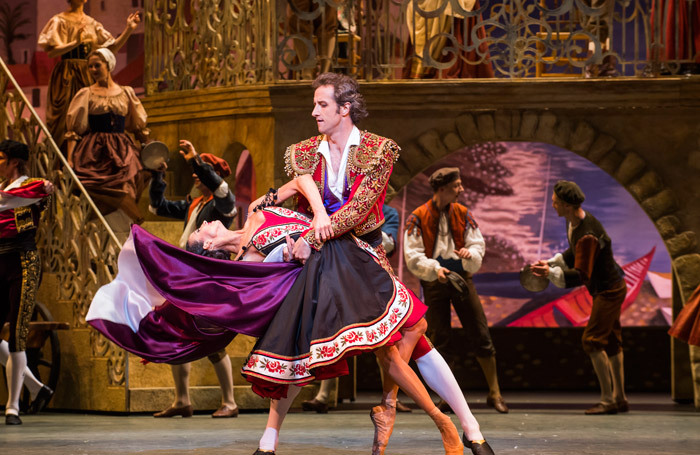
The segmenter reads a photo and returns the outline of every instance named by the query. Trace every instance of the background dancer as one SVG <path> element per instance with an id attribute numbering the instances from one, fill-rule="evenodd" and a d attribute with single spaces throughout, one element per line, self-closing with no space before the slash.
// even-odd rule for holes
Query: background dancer
<path id="1" fill-rule="evenodd" d="M 87 67 L 87 57 L 90 52 L 99 48 L 107 48 L 115 53 L 123 46 L 140 22 L 140 12 L 134 12 L 127 17 L 125 30 L 116 39 L 95 19 L 84 13 L 84 6 L 88 0 L 69 0 L 69 8 L 51 18 L 41 31 L 37 44 L 48 53 L 49 58 L 61 57 L 61 61 L 54 66 L 49 80 L 47 100 L 46 124 L 56 144 L 63 152 L 64 135 L 66 131 L 66 114 L 70 103 L 77 92 L 92 83 Z"/>
<path id="2" fill-rule="evenodd" d="M 591 314 L 582 337 L 583 348 L 590 357 L 601 388 L 601 401 L 584 412 L 589 415 L 612 414 L 628 411 L 628 403 L 624 390 L 624 373 L 621 328 L 620 320 L 621 306 L 626 296 L 627 288 L 624 278 L 624 273 L 613 257 L 611 241 L 600 222 L 588 212 L 580 208 L 586 196 L 575 182 L 560 180 L 555 184 L 552 199 L 552 205 L 559 217 L 565 217 L 569 249 L 546 261 L 541 260 L 532 265 L 533 275 L 546 277 L 557 286 L 567 288 L 585 285 L 593 299 Z"/>
<path id="3" fill-rule="evenodd" d="M 25 381 L 25 376 L 34 377 L 27 367 L 26 347 L 30 321 L 34 310 L 36 293 L 41 275 L 41 265 L 35 241 L 36 233 L 41 215 L 48 205 L 48 197 L 53 191 L 52 183 L 43 179 L 30 178 L 26 175 L 30 149 L 25 144 L 9 140 L 5 140 L 0 143 L 0 176 L 4 180 L 0 185 L 0 297 L 0 328 L 7 321 L 10 326 L 10 332 L 7 357 L 5 362 L 8 391 L 8 398 L 5 409 L 5 425 L 17 425 L 22 424 L 19 414 L 19 402 L 22 385 Z M 35 384 L 30 390 L 36 398 L 31 408 L 38 410 L 46 405 L 54 392 L 43 384 L 37 391 L 37 380 L 29 381 Z"/>
<path id="4" fill-rule="evenodd" d="M 231 224 L 236 214 L 235 197 L 224 180 L 231 172 L 227 162 L 213 155 L 206 153 L 200 155 L 189 141 L 181 140 L 179 144 L 181 148 L 180 153 L 192 167 L 195 186 L 202 195 L 192 200 L 168 201 L 164 196 L 166 184 L 162 177 L 167 166 L 164 162 L 159 172 L 153 172 L 153 178 L 150 189 L 150 211 L 156 215 L 185 220 L 185 224 L 179 244 L 183 249 L 190 234 L 205 222 L 220 220 L 227 229 Z M 207 356 L 213 365 L 222 390 L 222 404 L 211 416 L 215 418 L 236 418 L 239 412 L 234 397 L 233 376 L 230 358 L 223 349 Z M 171 365 L 175 389 L 175 399 L 172 405 L 163 411 L 153 414 L 158 418 L 175 416 L 190 417 L 193 413 L 189 392 L 190 363 Z"/>
<path id="5" fill-rule="evenodd" d="M 116 64 L 116 58 L 109 49 L 101 48 L 90 53 L 88 57 L 89 71 L 95 83 L 78 91 L 70 104 L 66 118 L 67 159 L 76 174 L 97 204 L 101 212 L 106 215 L 120 208 L 129 218 L 117 231 L 126 232 L 131 222 L 140 223 L 143 219 L 137 204 L 141 194 L 146 187 L 150 176 L 140 163 L 140 148 L 126 132 L 132 133 L 142 143 L 147 142 L 150 132 L 146 126 L 147 118 L 146 112 L 132 87 L 118 85 L 112 79 L 111 74 Z M 114 229 L 116 219 L 112 217 L 111 224 Z"/>
<path id="6" fill-rule="evenodd" d="M 428 179 L 434 194 L 430 200 L 413 211 L 406 222 L 404 237 L 404 255 L 408 269 L 421 280 L 427 310 L 428 336 L 440 352 L 445 353 L 454 365 L 463 353 L 450 351 L 451 315 L 451 304 L 454 308 L 470 341 L 476 349 L 476 356 L 490 389 L 486 403 L 501 413 L 508 413 L 508 408 L 501 395 L 497 374 L 495 351 L 482 305 L 472 280 L 472 274 L 479 270 L 485 253 L 485 242 L 472 213 L 456 200 L 464 191 L 461 182 L 460 170 L 456 168 L 443 168 L 434 172 Z M 460 275 L 466 283 L 468 291 L 466 296 L 454 288 L 446 277 L 452 273 Z"/>

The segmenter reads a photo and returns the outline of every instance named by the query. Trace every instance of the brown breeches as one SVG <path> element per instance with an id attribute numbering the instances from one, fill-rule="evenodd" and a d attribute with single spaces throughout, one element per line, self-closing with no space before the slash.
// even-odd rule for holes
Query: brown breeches
<path id="1" fill-rule="evenodd" d="M 622 280 L 621 284 L 610 290 L 601 293 L 593 297 L 593 304 L 589 321 L 584 331 L 582 338 L 582 342 L 584 351 L 589 354 L 593 352 L 605 350 L 608 356 L 613 356 L 622 351 L 622 342 L 620 318 L 621 306 L 624 301 L 627 291 L 626 283 Z"/>
<path id="2" fill-rule="evenodd" d="M 485 314 L 471 277 L 464 275 L 469 290 L 468 295 L 462 295 L 449 283 L 444 284 L 437 281 L 429 282 L 420 281 L 423 288 L 425 302 L 428 307 L 425 317 L 428 324 L 427 336 L 432 342 L 437 350 L 449 357 L 453 357 L 457 355 L 463 355 L 463 351 L 451 353 L 448 347 L 451 329 L 451 314 L 450 305 L 454 306 L 456 312 L 467 334 L 467 339 L 472 346 L 477 357 L 490 357 L 495 355 L 495 348 L 492 342 Z"/>

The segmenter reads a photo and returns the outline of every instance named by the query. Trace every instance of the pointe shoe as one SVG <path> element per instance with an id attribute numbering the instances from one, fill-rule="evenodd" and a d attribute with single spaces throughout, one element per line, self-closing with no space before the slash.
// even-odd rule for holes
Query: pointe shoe
<path id="1" fill-rule="evenodd" d="M 193 409 L 191 405 L 186 406 L 178 407 L 170 407 L 160 412 L 154 413 L 152 417 L 159 418 L 166 418 L 180 415 L 184 418 L 193 416 Z"/>
<path id="2" fill-rule="evenodd" d="M 263 450 L 258 448 L 254 453 L 253 455 L 275 455 L 275 451 L 269 451 Z"/>
<path id="3" fill-rule="evenodd" d="M 390 437 L 392 432 L 396 415 L 396 408 L 388 406 L 385 408 L 381 406 L 376 406 L 371 409 L 370 416 L 375 428 L 372 450 L 372 455 L 384 455 Z"/>
<path id="4" fill-rule="evenodd" d="M 493 450 L 490 446 L 486 440 L 476 441 L 471 441 L 467 439 L 466 434 L 463 434 L 462 440 L 464 447 L 470 449 L 473 455 L 495 455 Z"/>
<path id="5" fill-rule="evenodd" d="M 441 434 L 442 440 L 446 455 L 463 455 L 464 446 L 461 441 L 457 430 L 450 418 L 435 408 L 435 412 L 429 414 L 434 421 Z"/>

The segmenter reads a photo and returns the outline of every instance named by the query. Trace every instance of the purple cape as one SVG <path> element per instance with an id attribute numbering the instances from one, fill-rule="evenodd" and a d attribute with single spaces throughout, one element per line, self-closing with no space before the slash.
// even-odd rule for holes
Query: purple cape
<path id="1" fill-rule="evenodd" d="M 94 299 L 87 317 L 89 323 L 108 338 L 126 350 L 153 362 L 183 363 L 197 359 L 224 348 L 237 333 L 258 337 L 263 334 L 301 270 L 300 263 L 258 263 L 218 260 L 189 253 L 154 236 L 138 226 L 132 226 L 132 234 L 119 257 L 120 273 L 114 281 L 100 289 Z M 113 290 L 140 281 L 141 275 L 166 303 L 155 302 L 152 309 L 143 300 L 150 298 L 133 289 L 120 293 Z M 125 264 L 130 270 L 121 271 Z"/>

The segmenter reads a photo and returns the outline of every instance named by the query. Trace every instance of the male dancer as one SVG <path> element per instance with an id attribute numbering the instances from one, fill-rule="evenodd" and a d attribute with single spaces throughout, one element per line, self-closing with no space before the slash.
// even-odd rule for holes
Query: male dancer
<path id="1" fill-rule="evenodd" d="M 208 153 L 198 154 L 193 145 L 189 141 L 180 140 L 181 154 L 192 167 L 196 188 L 201 192 L 201 196 L 193 200 L 168 201 L 164 196 L 166 185 L 161 176 L 167 167 L 164 163 L 162 168 L 154 174 L 150 189 L 150 211 L 156 215 L 185 220 L 185 224 L 179 244 L 184 249 L 190 234 L 204 223 L 219 220 L 228 228 L 236 215 L 235 198 L 224 179 L 231 173 L 228 163 L 224 160 Z M 230 359 L 224 349 L 207 356 L 213 365 L 222 390 L 222 405 L 211 415 L 215 418 L 236 418 L 239 412 L 234 397 L 233 377 Z M 188 417 L 192 416 L 193 412 L 189 394 L 189 379 L 191 363 L 171 365 L 175 388 L 175 400 L 171 406 L 162 411 L 155 413 L 154 417 L 161 418 L 177 416 Z"/>
<path id="2" fill-rule="evenodd" d="M 5 410 L 5 425 L 22 425 L 19 415 L 19 400 L 23 381 L 30 389 L 30 393 L 36 397 L 29 409 L 37 411 L 44 407 L 52 397 L 53 391 L 36 380 L 27 366 L 26 347 L 30 321 L 34 310 L 36 290 L 39 284 L 41 269 L 35 238 L 41 214 L 46 209 L 49 195 L 53 192 L 53 184 L 45 180 L 26 176 L 29 148 L 25 144 L 10 140 L 0 142 L 0 176 L 3 180 L 0 187 L 0 328 L 6 321 L 11 325 L 8 347 L 3 340 L 0 352 L 5 363 L 8 392 L 8 399 Z"/>
<path id="3" fill-rule="evenodd" d="M 311 114 L 316 120 L 320 135 L 290 146 L 285 154 L 287 173 L 292 177 L 310 174 L 320 190 L 326 210 L 330 215 L 332 231 L 330 236 L 325 232 L 317 233 L 313 228 L 308 230 L 295 242 L 288 245 L 291 257 L 304 263 L 309 257 L 312 249 L 321 249 L 325 240 L 351 232 L 359 236 L 378 234 L 383 221 L 382 207 L 390 174 L 399 149 L 393 141 L 367 132 L 360 132 L 355 124 L 368 115 L 357 82 L 341 74 L 323 73 L 314 82 L 314 108 Z M 446 363 L 424 338 L 425 320 L 402 330 L 403 338 L 393 348 L 377 350 L 377 354 L 384 369 L 394 374 L 386 375 L 385 391 L 381 405 L 372 409 L 371 417 L 375 425 L 374 454 L 383 454 L 393 427 L 397 388 L 390 377 L 396 375 L 398 368 L 407 378 L 414 372 L 404 370 L 417 342 L 419 346 L 414 357 L 422 357 L 425 370 L 426 382 L 446 400 L 461 411 L 460 420 L 465 431 L 464 439 L 475 453 L 492 453 L 485 441 Z M 272 401 L 267 426 L 255 455 L 275 452 L 282 422 L 299 388 L 290 386 L 287 398 Z M 425 409 L 440 427 L 445 416 L 431 403 L 422 403 L 418 405 Z M 447 453 L 462 453 L 462 447 L 447 433 L 442 434 Z M 420 384 L 406 383 L 413 395 L 429 400 L 427 393 Z M 376 235 L 378 241 L 374 245 L 387 269 L 391 270 L 381 244 L 381 235 Z M 309 202 L 299 197 L 298 206 L 301 212 L 308 212 Z M 402 362 L 394 361 L 397 354 Z"/>
<path id="4" fill-rule="evenodd" d="M 476 357 L 486 378 L 489 389 L 487 404 L 501 413 L 508 413 L 508 408 L 501 395 L 497 376 L 495 350 L 490 334 L 485 314 L 471 276 L 480 268 L 485 252 L 485 242 L 476 222 L 467 207 L 456 201 L 464 191 L 461 182 L 460 170 L 456 168 L 443 168 L 434 172 L 428 179 L 434 194 L 431 199 L 413 211 L 406 223 L 404 238 L 404 255 L 408 269 L 420 279 L 428 309 L 425 316 L 428 323 L 428 336 L 440 352 L 448 353 L 451 325 L 450 303 L 454 307 L 471 343 L 476 346 Z M 468 292 L 466 296 L 451 285 L 447 277 L 451 272 L 459 275 L 466 281 Z M 452 353 L 453 362 L 462 354 Z"/>
<path id="5" fill-rule="evenodd" d="M 532 265 L 533 275 L 546 277 L 557 286 L 567 288 L 585 285 L 593 299 L 592 311 L 582 337 L 583 348 L 590 357 L 601 388 L 601 401 L 584 412 L 589 415 L 611 414 L 628 411 L 628 404 L 624 390 L 624 372 L 620 316 L 621 306 L 626 296 L 627 289 L 622 268 L 614 261 L 611 241 L 600 222 L 588 212 L 580 208 L 586 196 L 575 182 L 561 180 L 555 184 L 552 199 L 552 204 L 558 215 L 566 220 L 569 249 L 546 261 L 541 260 Z"/>

